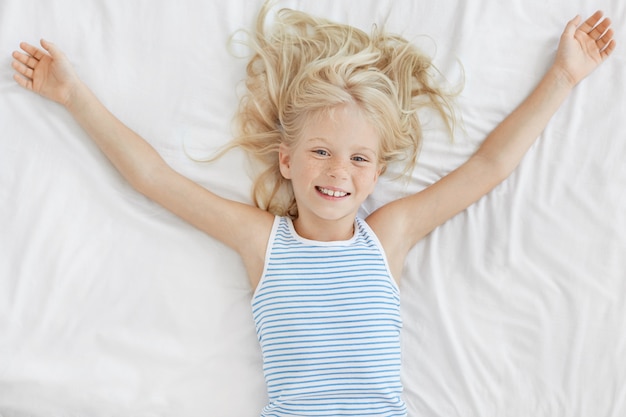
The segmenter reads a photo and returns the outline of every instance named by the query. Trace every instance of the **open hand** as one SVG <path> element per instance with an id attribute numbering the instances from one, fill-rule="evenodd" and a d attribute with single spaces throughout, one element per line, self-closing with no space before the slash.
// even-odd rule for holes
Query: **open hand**
<path id="1" fill-rule="evenodd" d="M 12 66 L 17 72 L 14 76 L 15 81 L 23 87 L 59 103 L 67 105 L 74 91 L 80 82 L 66 56 L 53 44 L 41 39 L 43 50 L 24 42 L 19 45 L 24 52 L 15 51 L 12 55 L 14 59 Z"/>
<path id="2" fill-rule="evenodd" d="M 602 11 L 597 11 L 580 25 L 581 17 L 577 16 L 568 23 L 561 37 L 554 65 L 558 69 L 562 71 L 573 86 L 583 79 L 608 57 L 614 50 L 617 42 L 613 39 L 614 31 L 610 27 L 611 22 L 609 18 L 603 18 Z"/>

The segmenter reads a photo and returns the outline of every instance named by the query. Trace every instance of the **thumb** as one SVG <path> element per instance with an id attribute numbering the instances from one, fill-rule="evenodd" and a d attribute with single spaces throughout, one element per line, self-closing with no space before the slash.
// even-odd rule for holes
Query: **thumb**
<path id="1" fill-rule="evenodd" d="M 56 47 L 56 45 L 51 42 L 44 40 L 46 39 L 41 39 L 40 42 L 41 46 L 53 57 L 57 56 L 60 54 L 60 50 Z"/>
<path id="2" fill-rule="evenodd" d="M 581 17 L 582 16 L 578 15 L 568 22 L 564 31 L 565 36 L 566 35 L 573 36 L 581 20 Z"/>

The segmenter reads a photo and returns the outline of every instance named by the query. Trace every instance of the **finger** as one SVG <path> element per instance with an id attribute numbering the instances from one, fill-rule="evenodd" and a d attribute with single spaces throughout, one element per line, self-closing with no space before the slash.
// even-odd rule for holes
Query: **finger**
<path id="1" fill-rule="evenodd" d="M 61 53 L 54 43 L 44 40 L 46 39 L 41 39 L 40 42 L 41 46 L 54 58 L 55 57 Z"/>
<path id="2" fill-rule="evenodd" d="M 614 33 L 613 29 L 608 29 L 596 42 L 596 44 L 600 50 L 604 49 L 611 41 L 613 38 Z"/>
<path id="3" fill-rule="evenodd" d="M 587 33 L 591 32 L 592 30 L 597 24 L 601 19 L 603 16 L 603 12 L 599 10 L 598 10 L 586 20 L 583 23 L 578 29 L 583 31 Z"/>
<path id="4" fill-rule="evenodd" d="M 23 43 L 20 43 L 20 48 L 36 59 L 39 60 L 43 58 L 45 54 L 43 51 L 36 47 L 25 42 L 21 42 Z"/>
<path id="5" fill-rule="evenodd" d="M 35 68 L 37 64 L 39 61 L 37 60 L 33 57 L 29 55 L 24 54 L 17 51 L 14 51 L 12 55 L 14 59 L 27 66 L 30 68 Z"/>
<path id="6" fill-rule="evenodd" d="M 600 52 L 600 54 L 603 60 L 609 57 L 615 49 L 616 45 L 616 41 L 612 38 L 607 44 L 605 48 Z"/>
<path id="7" fill-rule="evenodd" d="M 577 15 L 577 16 L 570 20 L 567 24 L 564 31 L 564 35 L 571 36 L 569 37 L 573 36 L 579 24 L 581 19 L 580 15 Z"/>
<path id="8" fill-rule="evenodd" d="M 14 74 L 13 78 L 19 85 L 27 89 L 32 90 L 32 80 L 23 77 L 17 74 Z"/>
<path id="9" fill-rule="evenodd" d="M 593 39 L 600 39 L 604 34 L 610 26 L 611 22 L 610 18 L 606 18 L 603 20 L 595 26 L 593 30 L 589 32 L 589 36 Z"/>
<path id="10" fill-rule="evenodd" d="M 32 79 L 34 74 L 34 70 L 26 65 L 22 63 L 17 61 L 13 61 L 12 64 L 12 68 L 17 72 L 25 77 L 29 79 Z"/>

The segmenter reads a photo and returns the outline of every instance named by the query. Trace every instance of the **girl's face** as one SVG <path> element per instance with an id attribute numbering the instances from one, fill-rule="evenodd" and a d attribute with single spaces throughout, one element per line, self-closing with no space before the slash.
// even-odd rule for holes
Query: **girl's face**
<path id="1" fill-rule="evenodd" d="M 374 128 L 366 119 L 358 105 L 350 103 L 336 107 L 331 112 L 320 112 L 307 120 L 301 136 L 295 144 L 289 147 L 281 145 L 279 156 L 280 167 L 282 175 L 291 181 L 299 213 L 298 218 L 294 223 L 299 234 L 304 237 L 317 240 L 342 240 L 351 237 L 354 219 L 360 206 L 373 191 L 382 167 L 378 164 L 379 156 L 380 138 Z"/>

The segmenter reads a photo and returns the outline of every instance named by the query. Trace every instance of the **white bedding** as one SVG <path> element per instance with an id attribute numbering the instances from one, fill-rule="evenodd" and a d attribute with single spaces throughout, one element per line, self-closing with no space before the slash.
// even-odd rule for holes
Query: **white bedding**
<path id="1" fill-rule="evenodd" d="M 249 308 L 251 294 L 241 262 L 233 252 L 142 197 L 126 184 L 63 108 L 18 87 L 13 81 L 10 54 L 22 41 L 52 40 L 67 53 L 80 75 L 111 111 L 153 144 L 174 168 L 221 195 L 248 202 L 250 182 L 244 156 L 235 151 L 211 165 L 192 161 L 183 151 L 183 142 L 193 156 L 203 157 L 230 138 L 238 83 L 244 76 L 245 61 L 228 52 L 228 37 L 240 28 L 251 28 L 260 0 L 199 1 L 195 0 L 0 0 L 0 416 L 178 416 L 257 416 L 266 400 L 261 360 Z M 425 140 L 418 167 L 408 181 L 381 180 L 364 213 L 390 200 L 425 187 L 463 162 L 496 124 L 522 100 L 549 65 L 565 22 L 578 13 L 588 16 L 599 7 L 612 17 L 619 47 L 608 61 L 576 88 L 512 176 L 489 195 L 432 233 L 410 253 L 402 279 L 404 380 L 409 416 L 625 416 L 626 408 L 626 3 L 621 0 L 456 0 L 315 0 L 278 3 L 368 29 L 375 22 L 412 39 L 432 54 L 443 74 L 454 84 L 461 79 L 458 58 L 465 72 L 465 87 L 456 104 L 464 122 L 452 142 L 439 122 L 425 118 Z"/>

